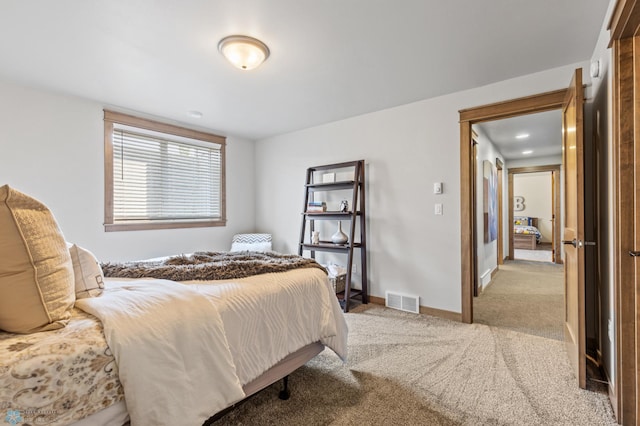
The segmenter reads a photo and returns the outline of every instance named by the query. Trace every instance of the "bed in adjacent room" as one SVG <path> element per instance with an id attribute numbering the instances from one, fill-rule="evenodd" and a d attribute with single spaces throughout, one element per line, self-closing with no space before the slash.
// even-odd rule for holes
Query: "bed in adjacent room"
<path id="1" fill-rule="evenodd" d="M 538 228 L 538 220 L 537 218 L 522 216 L 516 216 L 514 219 L 513 236 L 515 249 L 522 249 L 535 250 L 541 239 L 542 235 Z"/>
<path id="2" fill-rule="evenodd" d="M 344 360 L 346 356 L 346 323 L 324 269 L 311 259 L 275 253 L 196 253 L 146 261 L 100 265 L 91 252 L 75 245 L 67 244 L 49 210 L 39 202 L 6 186 L 0 188 L 0 258 L 4 259 L 0 269 L 0 406 L 9 424 L 75 425 L 144 425 L 207 424 L 230 407 L 284 377 L 328 347 Z"/>

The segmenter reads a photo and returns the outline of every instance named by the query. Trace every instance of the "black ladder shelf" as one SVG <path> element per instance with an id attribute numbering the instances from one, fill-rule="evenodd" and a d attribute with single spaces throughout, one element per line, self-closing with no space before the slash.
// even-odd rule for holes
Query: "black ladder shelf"
<path id="1" fill-rule="evenodd" d="M 305 192 L 299 243 L 299 255 L 309 251 L 310 257 L 315 258 L 316 251 L 320 251 L 347 254 L 345 285 L 344 291 L 336 294 L 344 311 L 349 312 L 351 299 L 359 297 L 363 304 L 368 304 L 368 290 L 366 248 L 365 179 L 364 160 L 347 162 L 307 168 L 306 177 Z M 351 203 L 346 211 L 308 211 L 309 202 L 314 201 L 314 193 L 333 191 L 336 190 L 351 190 Z M 312 244 L 312 234 L 315 229 L 315 221 L 330 220 L 348 223 L 347 242 L 343 244 L 336 244 L 329 240 L 321 240 L 316 244 Z M 345 181 L 323 182 L 320 178 L 320 172 L 341 171 L 353 172 L 353 178 Z M 360 271 L 361 279 L 360 288 L 353 288 L 352 283 L 352 277 L 354 258 L 354 249 L 360 249 Z M 357 227 L 359 230 L 358 241 L 355 240 Z"/>

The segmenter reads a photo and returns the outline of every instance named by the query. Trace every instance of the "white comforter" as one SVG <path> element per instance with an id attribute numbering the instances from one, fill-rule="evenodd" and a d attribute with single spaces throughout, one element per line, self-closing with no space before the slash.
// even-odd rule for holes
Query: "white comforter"
<path id="1" fill-rule="evenodd" d="M 107 342 L 115 355 L 128 409 L 133 426 L 149 424 L 159 425 L 200 424 L 212 415 L 245 397 L 241 386 L 250 382 L 290 353 L 312 342 L 321 341 L 330 347 L 342 358 L 346 358 L 346 323 L 324 273 L 316 268 L 273 274 L 266 274 L 237 280 L 184 283 L 153 279 L 131 280 L 107 280 L 105 291 L 101 297 L 77 300 L 76 306 L 100 318 L 103 323 Z"/>

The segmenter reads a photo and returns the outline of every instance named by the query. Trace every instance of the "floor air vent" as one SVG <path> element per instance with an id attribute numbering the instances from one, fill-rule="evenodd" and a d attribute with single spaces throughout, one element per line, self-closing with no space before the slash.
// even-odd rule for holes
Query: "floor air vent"
<path id="1" fill-rule="evenodd" d="M 415 296 L 409 296 L 397 293 L 386 291 L 386 298 L 385 303 L 387 307 L 413 313 L 419 313 L 419 297 Z"/>

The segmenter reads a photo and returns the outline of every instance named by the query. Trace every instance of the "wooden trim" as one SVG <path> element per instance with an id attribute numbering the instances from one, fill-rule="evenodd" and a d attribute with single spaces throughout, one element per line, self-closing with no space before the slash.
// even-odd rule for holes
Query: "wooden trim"
<path id="1" fill-rule="evenodd" d="M 568 89 L 559 90 L 461 110 L 459 111 L 460 131 L 460 177 L 461 197 L 460 201 L 461 227 L 461 314 L 462 322 L 469 323 L 473 322 L 473 274 L 471 266 L 474 261 L 470 238 L 472 232 L 476 232 L 476 227 L 471 218 L 471 209 L 472 201 L 471 196 L 472 174 L 471 167 L 472 163 L 471 154 L 472 125 L 481 122 L 513 117 L 521 115 L 557 109 L 561 109 Z M 513 260 L 512 244 L 510 244 L 509 257 Z M 510 241 L 512 241 L 512 227 L 510 226 Z M 514 221 L 511 213 L 510 213 L 510 224 Z M 512 203 L 512 192 L 509 198 L 509 203 Z M 512 211 L 514 206 L 510 205 L 509 211 Z M 512 181 L 508 187 L 512 188 Z"/>
<path id="2" fill-rule="evenodd" d="M 104 211 L 105 223 L 113 223 L 114 196 L 113 191 L 113 146 L 112 142 L 113 128 L 113 122 L 105 122 L 104 126 L 104 193 L 105 198 Z"/>
<path id="3" fill-rule="evenodd" d="M 473 160 L 471 153 L 471 127 L 472 123 L 469 121 L 460 121 L 460 159 L 461 163 L 460 174 L 460 179 L 461 229 L 461 278 L 462 312 L 461 317 L 463 323 L 472 323 L 473 317 L 473 283 L 475 278 L 473 274 L 472 262 L 476 261 L 473 255 L 474 249 L 472 246 L 472 233 L 477 231 L 472 218 L 472 193 L 471 189 L 473 184 L 472 168 Z"/>
<path id="4" fill-rule="evenodd" d="M 225 137 L 176 125 L 166 123 L 130 115 L 104 109 L 104 118 L 105 122 L 117 123 L 121 124 L 145 129 L 183 137 L 225 145 L 227 141 Z"/>
<path id="5" fill-rule="evenodd" d="M 503 200 L 503 181 L 504 177 L 503 173 L 504 165 L 502 161 L 498 158 L 496 158 L 496 165 L 498 177 L 498 231 L 497 264 L 500 265 L 504 264 L 504 230 L 503 232 L 504 224 L 504 220 L 503 209 L 504 205 Z"/>
<path id="6" fill-rule="evenodd" d="M 170 229 L 190 228 L 209 227 L 218 227 L 227 225 L 225 220 L 209 220 L 207 221 L 179 222 L 164 222 L 142 223 L 119 223 L 115 224 L 111 223 L 105 223 L 104 226 L 106 232 L 132 231 L 149 230 Z"/>
<path id="7" fill-rule="evenodd" d="M 473 108 L 459 110 L 460 118 L 460 122 L 469 121 L 473 123 L 503 119 L 531 113 L 542 112 L 561 108 L 567 91 L 567 88 L 539 94 L 486 105 Z"/>
<path id="8" fill-rule="evenodd" d="M 458 322 L 462 322 L 462 314 L 446 310 L 442 310 L 440 309 L 423 306 L 421 304 L 420 309 L 420 313 L 423 314 L 437 317 L 449 320 Z"/>
<path id="9" fill-rule="evenodd" d="M 552 243 L 553 255 L 553 259 L 556 264 L 563 264 L 562 256 L 561 229 L 562 225 L 561 220 L 561 190 L 560 183 L 561 177 L 560 168 L 556 171 L 552 171 L 553 199 L 553 239 Z"/>
<path id="10" fill-rule="evenodd" d="M 637 346 L 639 337 L 636 330 L 638 310 L 636 303 L 637 292 L 635 266 L 636 260 L 628 255 L 628 250 L 635 250 L 634 215 L 634 192 L 635 188 L 634 175 L 634 157 L 635 133 L 639 131 L 636 115 L 637 101 L 633 93 L 640 85 L 633 65 L 639 59 L 634 56 L 638 53 L 634 47 L 635 39 L 614 40 L 613 47 L 614 74 L 613 83 L 613 160 L 614 180 L 613 185 L 614 207 L 614 296 L 616 324 L 616 385 L 618 420 L 625 425 L 635 424 L 638 418 L 637 385 L 638 387 Z"/>
<path id="11" fill-rule="evenodd" d="M 508 254 L 510 261 L 515 259 L 514 249 L 515 251 L 514 240 L 514 232 L 513 228 L 514 218 L 514 207 L 513 203 L 514 195 L 513 187 L 514 183 L 513 173 L 508 169 L 508 223 L 510 224 L 508 228 L 509 242 L 509 249 Z"/>
<path id="12" fill-rule="evenodd" d="M 226 226 L 226 138 L 218 135 L 197 130 L 130 115 L 104 109 L 104 144 L 105 168 L 104 173 L 105 179 L 104 186 L 105 190 L 104 221 L 105 232 L 190 228 L 203 227 L 213 227 Z M 220 219 L 216 219 L 193 221 L 166 221 L 119 223 L 114 223 L 113 158 L 113 145 L 112 136 L 115 123 L 144 129 L 187 138 L 214 143 L 220 145 L 221 164 L 220 169 L 220 198 Z"/>
<path id="13" fill-rule="evenodd" d="M 220 146 L 221 164 L 220 172 L 221 174 L 220 179 L 221 203 L 220 208 L 220 212 L 221 218 L 217 221 L 221 225 L 207 225 L 210 226 L 226 226 L 227 217 L 226 212 L 226 205 L 227 207 L 226 198 L 226 142 Z"/>
<path id="14" fill-rule="evenodd" d="M 633 39 L 633 122 L 633 150 L 634 154 L 631 160 L 633 167 L 633 197 L 634 203 L 633 214 L 634 229 L 632 250 L 640 250 L 640 171 L 637 167 L 640 163 L 640 110 L 640 57 L 640 38 L 637 27 Z M 639 272 L 640 274 L 640 266 L 637 260 L 634 261 L 633 279 L 625 285 L 626 289 L 622 289 L 623 293 L 633 295 L 634 303 L 634 309 L 629 319 L 630 333 L 633 334 L 635 358 L 626 360 L 633 367 L 634 373 L 628 380 L 635 391 L 632 395 L 634 403 L 630 405 L 631 396 L 625 393 L 625 404 L 634 410 L 633 421 L 637 424 L 640 420 L 640 404 L 638 400 L 640 393 L 640 288 Z M 640 12 L 637 7 L 634 12 Z"/>
<path id="15" fill-rule="evenodd" d="M 614 251 L 613 255 L 614 275 L 614 300 L 616 312 L 616 385 L 617 403 L 613 410 L 617 412 L 618 421 L 624 424 L 635 424 L 640 418 L 640 405 L 637 400 L 640 390 L 640 329 L 639 325 L 640 321 L 640 291 L 635 266 L 636 261 L 631 262 L 627 252 L 630 247 L 635 250 L 640 242 L 630 245 L 629 220 L 634 214 L 631 198 L 635 195 L 633 186 L 639 184 L 628 181 L 633 180 L 634 168 L 632 153 L 640 138 L 640 115 L 638 111 L 640 102 L 638 91 L 640 87 L 640 53 L 637 46 L 640 42 L 637 36 L 640 31 L 640 0 L 617 0 L 609 25 L 611 37 L 609 46 L 613 48 L 612 61 L 614 73 L 612 98 L 613 140 Z M 631 295 L 635 296 L 632 304 Z"/>
<path id="16" fill-rule="evenodd" d="M 428 307 L 420 305 L 419 309 L 421 314 L 433 316 L 449 320 L 458 322 L 462 322 L 462 314 L 451 311 Z M 377 305 L 385 306 L 385 298 L 369 295 L 369 302 Z"/>
<path id="17" fill-rule="evenodd" d="M 608 25 L 608 29 L 610 30 L 610 40 L 609 47 L 612 47 L 614 41 L 637 36 L 639 32 L 640 24 L 640 5 L 638 0 L 618 0 L 615 6 Z"/>
<path id="18" fill-rule="evenodd" d="M 561 165 L 559 164 L 550 165 L 532 166 L 526 167 L 510 168 L 509 173 L 519 174 L 526 173 L 546 172 L 547 171 L 551 172 L 555 171 L 559 172 Z"/>
<path id="19" fill-rule="evenodd" d="M 472 128 L 471 158 L 471 190 L 471 219 L 474 227 L 476 227 L 478 222 L 478 178 L 477 174 L 478 168 L 478 160 L 477 156 L 479 143 L 477 133 L 476 135 Z M 472 297 L 477 297 L 479 294 L 480 285 L 478 252 L 478 232 L 473 232 L 471 235 L 471 244 L 472 252 L 471 259 L 473 259 L 471 275 L 472 279 Z"/>

